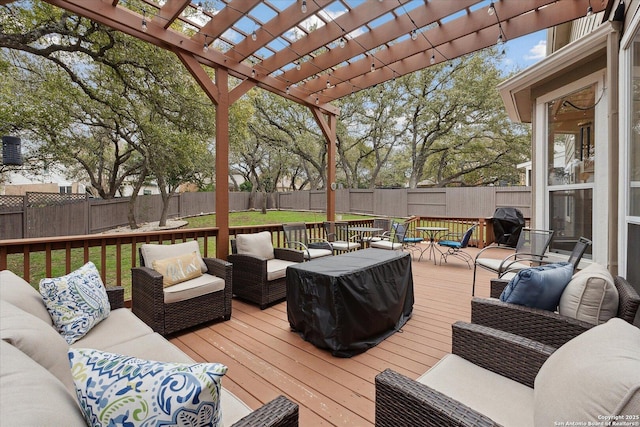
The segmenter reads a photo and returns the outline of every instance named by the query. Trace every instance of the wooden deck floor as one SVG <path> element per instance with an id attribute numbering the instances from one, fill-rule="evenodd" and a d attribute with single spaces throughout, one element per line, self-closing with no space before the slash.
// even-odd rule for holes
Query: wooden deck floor
<path id="1" fill-rule="evenodd" d="M 300 426 L 344 425 L 353 426 L 373 426 L 375 397 L 374 376 L 388 367 L 415 379 L 451 350 L 451 324 L 458 320 L 469 321 L 472 273 L 463 262 L 453 259 L 447 264 L 435 265 L 430 261 L 412 261 L 415 299 L 413 314 L 401 332 L 396 333 L 372 349 L 351 358 L 337 358 L 305 341 L 296 333 L 289 330 L 285 301 L 262 311 L 255 306 L 234 299 L 231 321 L 212 324 L 172 337 L 171 341 L 197 361 L 214 361 L 226 364 L 229 370 L 223 381 L 224 386 L 254 409 L 281 394 L 300 404 Z M 488 296 L 490 273 L 484 270 L 479 273 L 476 296 Z M 504 250 L 496 249 L 496 258 L 501 258 Z M 468 249 L 474 256 L 476 250 Z"/>

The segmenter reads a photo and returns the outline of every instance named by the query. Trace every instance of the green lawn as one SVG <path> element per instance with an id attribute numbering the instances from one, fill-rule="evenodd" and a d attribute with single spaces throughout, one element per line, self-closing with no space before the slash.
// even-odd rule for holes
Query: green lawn
<path id="1" fill-rule="evenodd" d="M 231 226 L 239 226 L 269 224 L 279 224 L 287 222 L 319 222 L 326 219 L 325 214 L 320 212 L 270 211 L 263 215 L 260 211 L 236 212 L 230 213 L 229 221 Z M 45 276 L 45 252 L 31 253 L 30 260 L 31 283 L 37 290 L 39 281 Z M 123 245 L 121 249 L 122 253 L 122 283 L 125 289 L 125 299 L 130 299 L 130 277 L 131 261 L 130 257 L 131 249 L 129 245 Z M 107 285 L 116 285 L 116 247 L 106 247 L 106 279 Z M 65 274 L 65 250 L 52 251 L 52 277 L 58 277 Z M 187 228 L 203 228 L 215 226 L 215 214 L 195 217 L 185 218 L 188 223 Z M 22 254 L 16 254 L 8 256 L 8 269 L 20 276 L 23 275 L 24 258 Z M 73 249 L 71 253 L 71 269 L 79 268 L 84 262 L 84 249 Z M 89 258 L 100 269 L 100 261 L 101 247 L 95 247 L 89 249 Z M 342 219 L 350 219 L 369 218 L 364 215 L 342 215 Z M 211 240 L 208 249 L 210 256 L 215 253 L 215 240 Z M 203 244 L 201 240 L 201 250 Z"/>

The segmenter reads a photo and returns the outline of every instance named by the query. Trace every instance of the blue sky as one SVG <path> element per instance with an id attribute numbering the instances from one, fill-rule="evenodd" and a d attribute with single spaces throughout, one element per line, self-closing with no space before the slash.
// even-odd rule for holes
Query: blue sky
<path id="1" fill-rule="evenodd" d="M 522 70 L 536 63 L 545 57 L 546 49 L 546 30 L 544 30 L 517 38 L 506 42 L 506 54 L 503 60 L 503 66 L 506 72 L 517 70 L 516 69 Z"/>

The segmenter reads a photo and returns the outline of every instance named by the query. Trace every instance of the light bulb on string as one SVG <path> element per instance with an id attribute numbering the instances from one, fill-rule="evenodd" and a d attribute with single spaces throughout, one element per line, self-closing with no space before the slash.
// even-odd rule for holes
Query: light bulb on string
<path id="1" fill-rule="evenodd" d="M 202 2 L 199 2 L 197 6 L 197 11 L 201 13 L 203 12 L 203 6 Z"/>
<path id="2" fill-rule="evenodd" d="M 502 33 L 500 33 L 497 39 L 497 42 L 495 42 L 499 45 L 503 43 L 503 37 Z"/>
<path id="3" fill-rule="evenodd" d="M 493 16 L 495 13 L 495 9 L 494 4 L 492 1 L 489 6 L 488 11 L 487 11 L 489 15 Z"/>
<path id="4" fill-rule="evenodd" d="M 414 30 L 416 29 L 412 30 L 411 35 L 411 39 L 415 41 L 416 40 L 417 40 L 418 35 L 416 30 Z"/>
<path id="5" fill-rule="evenodd" d="M 288 86 L 286 86 L 286 90 L 285 91 L 288 96 L 290 92 L 290 87 Z"/>
<path id="6" fill-rule="evenodd" d="M 339 40 L 339 46 L 340 48 L 344 48 L 346 44 L 346 41 L 342 36 Z"/>
<path id="7" fill-rule="evenodd" d="M 257 35 L 255 30 L 254 30 L 251 35 L 251 39 L 254 41 L 258 40 L 257 39 Z"/>
<path id="8" fill-rule="evenodd" d="M 301 64 L 299 60 L 297 63 L 296 61 L 296 68 L 298 71 L 301 70 Z"/>
<path id="9" fill-rule="evenodd" d="M 207 45 L 206 40 L 203 46 L 203 50 L 204 52 L 208 52 L 209 48 L 208 43 Z"/>
<path id="10" fill-rule="evenodd" d="M 587 12 L 586 16 L 591 16 L 593 13 L 593 9 L 591 5 L 589 5 L 587 9 Z"/>
<path id="11" fill-rule="evenodd" d="M 316 97 L 315 102 L 316 105 L 320 104 L 319 103 L 319 99 L 320 98 Z"/>
<path id="12" fill-rule="evenodd" d="M 302 0 L 301 11 L 303 13 L 307 13 L 307 5 L 306 0 Z"/>
<path id="13" fill-rule="evenodd" d="M 330 88 L 331 86 L 330 82 L 328 79 L 326 83 L 326 88 Z"/>
<path id="14" fill-rule="evenodd" d="M 251 74 L 252 77 L 255 77 L 256 76 L 256 72 L 255 69 L 252 69 Z"/>
<path id="15" fill-rule="evenodd" d="M 434 54 L 432 54 L 430 60 L 430 64 L 434 65 L 433 64 L 435 63 L 435 59 L 436 59 Z"/>
<path id="16" fill-rule="evenodd" d="M 370 70 L 371 72 L 375 71 L 375 64 L 373 61 L 371 64 Z"/>

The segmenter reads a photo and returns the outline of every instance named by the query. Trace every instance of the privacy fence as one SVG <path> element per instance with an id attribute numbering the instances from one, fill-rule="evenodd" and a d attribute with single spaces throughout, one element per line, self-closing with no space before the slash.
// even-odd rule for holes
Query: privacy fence
<path id="1" fill-rule="evenodd" d="M 414 215 L 424 217 L 449 218 L 473 218 L 490 217 L 497 207 L 515 207 L 520 209 L 526 218 L 531 216 L 531 189 L 527 187 L 472 187 L 468 188 L 412 189 L 336 190 L 336 213 L 358 213 L 376 216 L 403 217 Z M 80 235 L 97 233 L 128 224 L 129 197 L 107 200 L 95 199 L 78 194 L 28 193 L 24 196 L 0 196 L 0 240 L 57 236 Z M 267 197 L 267 209 L 326 211 L 326 196 L 325 191 L 276 192 Z M 215 192 L 178 193 L 171 198 L 168 218 L 180 218 L 216 212 Z M 138 223 L 158 221 L 163 206 L 160 195 L 143 195 L 136 198 L 135 215 Z M 249 192 L 231 192 L 230 197 L 230 211 L 240 211 L 250 209 Z M 257 194 L 253 206 L 259 209 L 263 203 L 263 194 Z"/>

